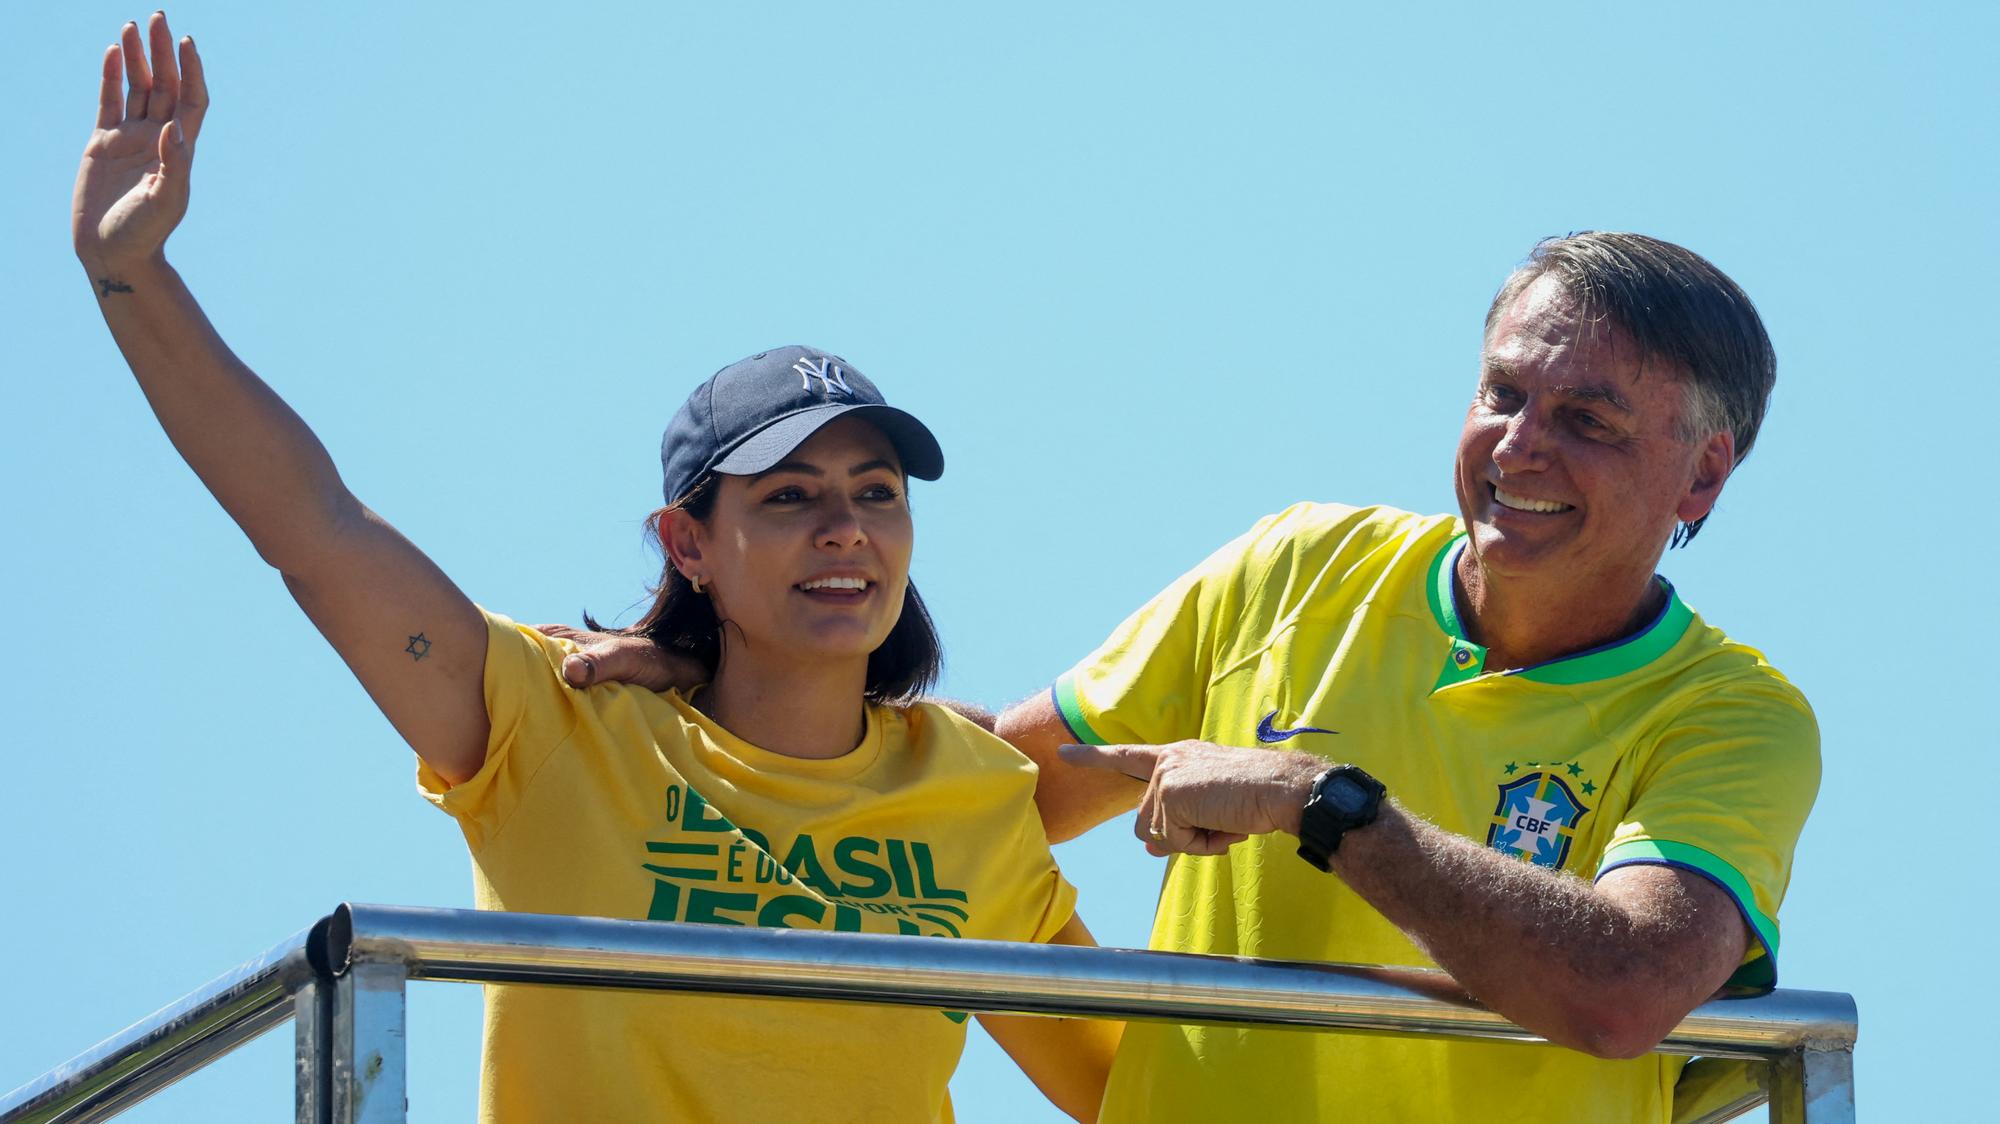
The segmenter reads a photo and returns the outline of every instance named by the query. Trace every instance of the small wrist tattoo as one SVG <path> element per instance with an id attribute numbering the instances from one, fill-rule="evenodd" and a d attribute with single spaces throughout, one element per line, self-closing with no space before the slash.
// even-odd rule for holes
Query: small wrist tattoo
<path id="1" fill-rule="evenodd" d="M 409 643 L 404 650 L 413 657 L 413 662 L 421 661 L 427 656 L 431 648 L 432 644 L 422 632 L 408 637 Z"/>
<path id="2" fill-rule="evenodd" d="M 131 285 L 118 282 L 107 277 L 101 277 L 96 281 L 100 287 L 100 297 L 107 297 L 113 293 L 129 293 L 134 291 Z"/>

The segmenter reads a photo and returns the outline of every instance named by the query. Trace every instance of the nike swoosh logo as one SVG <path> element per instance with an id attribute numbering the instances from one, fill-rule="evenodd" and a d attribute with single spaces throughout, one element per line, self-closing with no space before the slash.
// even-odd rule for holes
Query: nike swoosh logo
<path id="1" fill-rule="evenodd" d="M 1311 733 L 1338 734 L 1336 730 L 1307 726 L 1284 730 L 1276 729 L 1273 724 L 1279 712 L 1274 710 L 1260 721 L 1256 730 L 1256 736 L 1259 741 L 1265 743 L 1279 743 L 1300 734 Z"/>

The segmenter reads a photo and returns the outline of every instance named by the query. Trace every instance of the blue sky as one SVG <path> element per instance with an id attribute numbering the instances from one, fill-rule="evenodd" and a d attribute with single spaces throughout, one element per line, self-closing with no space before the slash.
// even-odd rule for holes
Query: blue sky
<path id="1" fill-rule="evenodd" d="M 947 636 L 949 693 L 996 704 L 1044 686 L 1164 582 L 1265 513 L 1302 498 L 1449 509 L 1451 455 L 1490 293 L 1538 237 L 1584 228 L 1635 229 L 1689 244 L 1737 278 L 1760 304 L 1781 360 L 1766 430 L 1695 547 L 1663 565 L 1690 604 L 1783 667 L 1817 705 L 1826 775 L 1783 913 L 1782 983 L 1858 996 L 1860 1111 L 1872 1119 L 1962 1118 L 1988 1106 L 1971 1077 L 1991 1054 L 1990 881 L 1976 857 L 1996 779 L 1981 576 L 1991 559 L 1992 322 L 1996 9 L 1978 5 L 1326 5 L 259 4 L 183 3 L 169 14 L 202 44 L 216 100 L 197 157 L 193 212 L 169 251 L 227 338 L 317 429 L 356 492 L 428 551 L 478 601 L 527 621 L 621 613 L 657 570 L 638 528 L 658 497 L 657 435 L 687 390 L 721 364 L 770 345 L 805 341 L 843 353 L 940 434 L 951 471 L 918 491 L 918 578 Z M 12 1087 L 346 900 L 469 905 L 468 866 L 454 826 L 415 796 L 409 754 L 159 433 L 110 341 L 66 239 L 68 189 L 93 116 L 96 58 L 134 10 L 80 1 L 11 7 L 10 156 L 0 167 L 0 388 L 0 589 L 19 636 L 0 656 L 10 735 L 0 745 L 0 1087 Z M 411 1101 L 417 1119 L 465 1119 L 476 1087 L 477 992 L 435 984 L 413 992 Z M 1101 940 L 1142 944 L 1159 871 L 1118 823 L 1059 850 Z M 133 1119 L 272 1119 L 289 1111 L 288 1035 L 276 1035 L 155 1100 Z M 1030 1091 L 996 1052 L 975 1042 L 955 1083 L 961 1121 L 1019 1120 Z"/>

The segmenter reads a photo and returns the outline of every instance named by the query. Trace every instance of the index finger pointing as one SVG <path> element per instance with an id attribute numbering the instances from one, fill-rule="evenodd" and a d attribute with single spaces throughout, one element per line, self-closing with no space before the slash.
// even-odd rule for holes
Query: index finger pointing
<path id="1" fill-rule="evenodd" d="M 1058 748 L 1059 755 L 1065 763 L 1075 766 L 1116 771 L 1139 780 L 1150 780 L 1159 752 L 1159 746 L 1116 744 L 1105 745 L 1065 744 Z"/>

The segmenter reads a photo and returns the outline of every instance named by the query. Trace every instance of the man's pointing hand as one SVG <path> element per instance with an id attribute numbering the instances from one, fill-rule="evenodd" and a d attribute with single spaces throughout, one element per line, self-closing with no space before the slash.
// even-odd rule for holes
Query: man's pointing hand
<path id="1" fill-rule="evenodd" d="M 1154 855 L 1177 853 L 1216 855 L 1255 834 L 1283 831 L 1296 834 L 1303 808 L 1314 781 L 1332 765 L 1313 754 L 1228 747 L 1192 740 L 1163 745 L 1063 745 L 1059 752 L 1066 764 L 1119 772 L 1148 784 L 1138 809 L 1134 832 Z"/>

